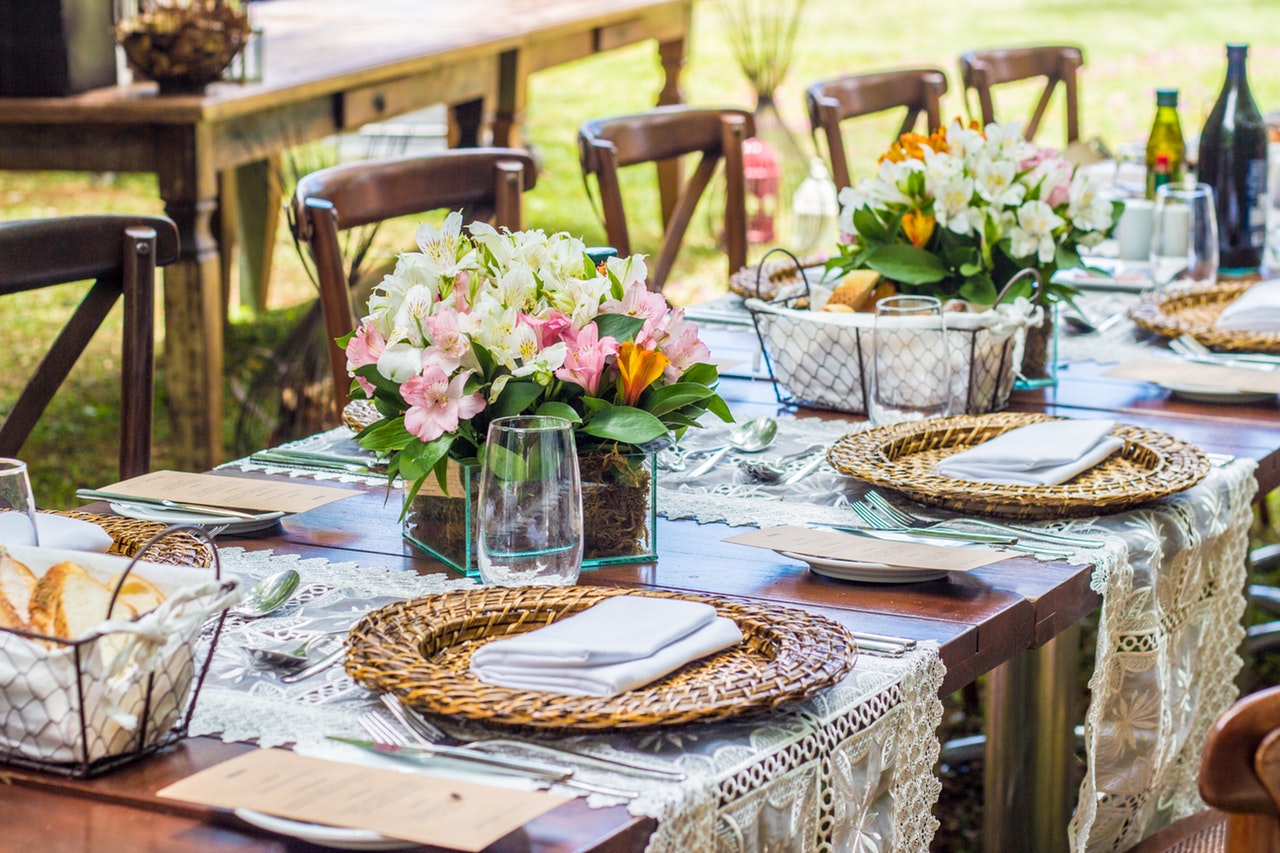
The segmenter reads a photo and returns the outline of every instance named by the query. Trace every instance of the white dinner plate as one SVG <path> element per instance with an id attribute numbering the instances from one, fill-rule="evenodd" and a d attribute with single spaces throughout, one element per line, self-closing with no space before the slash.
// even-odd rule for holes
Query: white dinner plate
<path id="1" fill-rule="evenodd" d="M 1162 387 L 1166 388 L 1172 392 L 1174 396 L 1187 401 L 1214 404 L 1244 404 L 1275 401 L 1276 395 L 1270 392 L 1246 391 L 1211 386 L 1191 385 L 1171 383 L 1162 383 Z"/>
<path id="2" fill-rule="evenodd" d="M 298 821 L 271 815 L 244 808 L 236 808 L 233 813 L 242 820 L 256 827 L 329 848 L 349 850 L 391 850 L 404 849 L 420 846 L 413 842 L 387 837 L 373 830 L 337 827 Z"/>
<path id="3" fill-rule="evenodd" d="M 247 519 L 225 518 L 119 501 L 110 503 L 111 510 L 118 515 L 145 521 L 154 521 L 172 525 L 189 525 L 207 528 L 222 528 L 222 533 L 243 533 L 267 529 L 276 525 L 286 513 L 279 511 L 259 514 Z"/>
<path id="4" fill-rule="evenodd" d="M 944 570 L 921 568 L 892 566 L 884 564 L 845 560 L 801 554 L 785 551 L 778 551 L 780 555 L 807 563 L 811 571 L 818 575 L 832 579 L 887 584 L 923 582 L 943 577 L 947 574 Z"/>

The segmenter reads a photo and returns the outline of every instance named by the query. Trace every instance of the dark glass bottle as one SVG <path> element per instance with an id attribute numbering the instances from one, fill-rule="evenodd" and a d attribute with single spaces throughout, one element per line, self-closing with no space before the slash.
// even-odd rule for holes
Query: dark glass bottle
<path id="1" fill-rule="evenodd" d="M 1179 183 L 1183 178 L 1186 164 L 1185 144 L 1177 112 L 1178 91 L 1174 89 L 1159 89 L 1157 93 L 1157 113 L 1149 136 L 1145 157 L 1146 173 L 1146 197 L 1154 200 L 1157 187 L 1167 183 Z"/>
<path id="2" fill-rule="evenodd" d="M 1220 264 L 1223 269 L 1252 270 L 1259 268 L 1265 237 L 1265 212 L 1267 165 L 1267 133 L 1264 121 L 1251 93 L 1246 76 L 1247 45 L 1227 45 L 1228 66 L 1226 80 L 1201 133 L 1197 179 L 1213 187 L 1219 239 Z"/>

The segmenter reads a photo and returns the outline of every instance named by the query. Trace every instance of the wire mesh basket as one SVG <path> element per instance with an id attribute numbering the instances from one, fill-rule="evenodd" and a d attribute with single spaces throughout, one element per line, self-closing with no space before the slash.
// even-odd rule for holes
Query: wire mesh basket
<path id="1" fill-rule="evenodd" d="M 817 295 L 801 268 L 804 287 L 774 300 L 749 298 L 746 302 L 779 403 L 858 414 L 865 414 L 871 372 L 873 313 L 830 313 L 811 309 Z M 1024 299 L 979 312 L 947 312 L 946 319 L 951 371 L 951 414 L 979 414 L 998 411 L 1006 407 L 1020 368 L 1027 327 L 1039 322 L 1043 310 Z M 912 376 L 902 376 L 903 382 L 912 382 Z"/>
<path id="2" fill-rule="evenodd" d="M 171 528 L 150 539 L 132 558 L 40 548 L 9 547 L 2 557 L 19 561 L 39 577 L 63 561 L 73 561 L 98 581 L 109 576 L 115 583 L 103 622 L 72 640 L 17 628 L 0 628 L 0 762 L 80 778 L 93 776 L 146 756 L 185 737 L 197 697 L 220 634 L 227 607 L 240 597 L 236 580 L 222 580 L 217 552 L 207 534 L 196 528 Z M 213 555 L 213 571 L 141 561 L 167 537 L 179 533 L 200 537 Z M 135 569 L 166 596 L 160 605 L 134 619 L 108 618 L 107 614 L 118 613 L 117 601 Z M 210 634 L 207 650 L 201 648 L 201 636 L 207 625 Z"/>

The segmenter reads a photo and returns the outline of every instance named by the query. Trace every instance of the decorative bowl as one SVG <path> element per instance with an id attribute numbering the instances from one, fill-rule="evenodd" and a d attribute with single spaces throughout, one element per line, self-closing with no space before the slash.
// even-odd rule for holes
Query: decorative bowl
<path id="1" fill-rule="evenodd" d="M 245 10 L 224 5 L 222 0 L 205 0 L 191 5 L 157 5 L 124 20 L 116 25 L 116 38 L 124 50 L 130 68 L 138 75 L 158 82 L 161 94 L 189 94 L 202 92 L 208 84 L 219 79 L 236 54 L 243 48 L 250 34 L 249 20 Z"/>

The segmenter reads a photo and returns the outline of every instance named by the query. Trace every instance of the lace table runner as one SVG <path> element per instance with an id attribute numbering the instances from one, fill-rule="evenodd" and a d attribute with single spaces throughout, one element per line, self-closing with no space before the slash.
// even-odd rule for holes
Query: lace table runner
<path id="1" fill-rule="evenodd" d="M 655 817 L 659 825 L 648 845 L 650 851 L 900 851 L 910 853 L 927 849 L 937 824 L 930 812 L 941 788 L 931 771 L 937 759 L 941 704 L 936 695 L 944 674 L 936 645 L 928 644 L 900 658 L 862 653 L 849 676 L 815 698 L 761 715 L 713 723 L 676 726 L 641 733 L 573 736 L 521 735 L 524 740 L 572 743 L 576 749 L 684 771 L 686 782 L 662 782 L 581 765 L 575 775 L 585 780 L 639 791 L 628 805 L 632 814 Z M 269 617 L 250 621 L 229 615 L 190 725 L 191 735 L 217 735 L 226 741 L 255 741 L 263 747 L 293 744 L 301 751 L 336 757 L 326 735 L 366 737 L 357 720 L 362 713 L 382 706 L 370 692 L 352 682 L 338 666 L 291 686 L 280 681 L 284 672 L 257 661 L 249 649 L 298 643 L 319 632 L 343 632 L 361 613 L 391 601 L 475 585 L 469 580 L 388 571 L 382 568 L 226 548 L 221 551 L 224 569 L 250 582 L 287 567 L 297 568 L 304 580 L 293 603 Z M 440 721 L 461 738 L 492 738 L 504 733 L 489 727 Z M 619 801 L 593 793 L 587 802 L 595 807 Z M 556 793 L 574 796 L 578 791 L 557 786 Z"/>
<path id="2" fill-rule="evenodd" d="M 1124 849 L 1174 819 L 1203 808 L 1194 784 L 1200 750 L 1208 726 L 1235 696 L 1234 678 L 1243 663 L 1236 652 L 1243 634 L 1245 555 L 1255 483 L 1253 461 L 1238 460 L 1217 468 L 1197 487 L 1128 512 L 1107 516 L 1040 523 L 1044 528 L 1099 537 L 1106 548 L 1076 551 L 1066 559 L 1074 565 L 1096 564 L 1091 583 L 1103 598 L 1086 731 L 1087 770 L 1070 832 L 1074 850 L 1105 851 Z M 732 456 L 693 483 L 681 480 L 698 459 L 686 459 L 683 471 L 661 470 L 658 487 L 658 509 L 666 518 L 728 523 L 733 526 L 819 523 L 860 524 L 847 505 L 862 495 L 858 484 L 824 464 L 791 487 L 755 482 Z M 783 419 L 777 443 L 751 459 L 770 459 L 811 448 L 819 452 L 843 434 L 867 428 L 867 424 L 799 417 Z M 680 447 L 684 451 L 723 444 L 730 428 L 717 422 L 705 429 L 689 431 Z M 306 440 L 315 443 L 346 440 L 350 434 L 339 430 Z M 1112 331 L 1123 346 L 1137 347 L 1130 331 Z M 804 465 L 804 457 L 789 462 L 790 471 Z M 290 471 L 297 476 L 311 476 L 314 472 Z"/>

